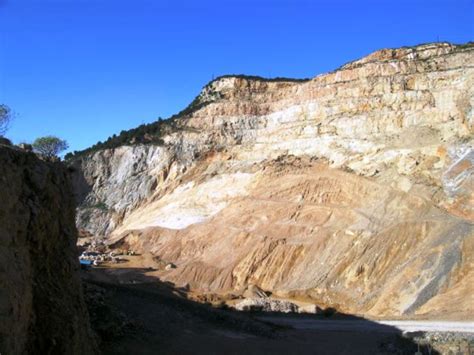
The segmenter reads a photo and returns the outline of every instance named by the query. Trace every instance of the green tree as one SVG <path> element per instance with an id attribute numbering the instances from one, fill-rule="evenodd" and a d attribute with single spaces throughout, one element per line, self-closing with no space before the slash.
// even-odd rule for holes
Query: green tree
<path id="1" fill-rule="evenodd" d="M 57 157 L 59 153 L 65 150 L 69 147 L 66 141 L 54 136 L 47 136 L 38 138 L 34 141 L 32 145 L 35 152 L 42 155 L 47 158 Z"/>
<path id="2" fill-rule="evenodd" d="M 7 106 L 3 104 L 0 104 L 0 137 L 4 135 L 8 129 L 12 119 L 12 116 L 11 109 Z"/>

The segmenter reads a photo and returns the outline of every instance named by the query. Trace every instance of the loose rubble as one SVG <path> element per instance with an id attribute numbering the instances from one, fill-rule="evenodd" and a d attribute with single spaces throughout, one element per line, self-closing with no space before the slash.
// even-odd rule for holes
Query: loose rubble
<path id="1" fill-rule="evenodd" d="M 246 299 L 237 304 L 236 304 L 235 308 L 240 311 L 252 311 L 275 312 L 290 313 L 294 313 L 298 312 L 299 307 L 295 304 L 291 302 L 287 301 L 277 300 L 266 298 L 260 298 L 258 299 Z"/>
<path id="2" fill-rule="evenodd" d="M 122 250 L 114 251 L 110 250 L 106 245 L 104 241 L 100 240 L 95 240 L 88 244 L 84 246 L 88 247 L 83 251 L 79 257 L 79 261 L 90 261 L 93 266 L 99 266 L 104 263 L 110 263 L 115 264 L 128 261 L 125 259 L 119 257 L 121 256 L 127 255 L 131 256 L 135 255 L 135 252 L 131 250 L 121 251 Z"/>
<path id="3" fill-rule="evenodd" d="M 470 333 L 454 332 L 419 332 L 415 333 L 407 333 L 403 336 L 411 339 L 422 348 L 428 349 L 431 353 L 448 354 L 471 354 L 474 349 L 474 334 Z"/>

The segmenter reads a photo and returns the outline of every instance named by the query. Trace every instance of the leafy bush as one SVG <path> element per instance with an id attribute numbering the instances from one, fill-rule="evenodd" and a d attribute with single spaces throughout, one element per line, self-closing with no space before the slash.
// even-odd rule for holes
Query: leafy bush
<path id="1" fill-rule="evenodd" d="M 66 141 L 54 136 L 46 136 L 38 138 L 34 141 L 32 145 L 35 152 L 44 156 L 44 157 L 51 158 L 56 157 L 60 153 L 68 148 L 68 144 Z"/>
<path id="2" fill-rule="evenodd" d="M 0 104 L 0 137 L 1 137 L 5 134 L 9 127 L 12 117 L 11 109 L 7 106 L 2 104 Z"/>

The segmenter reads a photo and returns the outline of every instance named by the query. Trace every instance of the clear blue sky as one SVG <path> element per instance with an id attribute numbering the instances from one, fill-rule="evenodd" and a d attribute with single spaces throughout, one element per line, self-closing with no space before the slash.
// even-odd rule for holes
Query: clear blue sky
<path id="1" fill-rule="evenodd" d="M 159 116 L 167 117 L 185 107 L 213 76 L 235 73 L 265 76 L 310 77 L 336 68 L 342 64 L 384 47 L 395 47 L 443 40 L 460 43 L 474 40 L 474 0 L 375 0 L 371 1 L 315 0 L 229 0 L 172 1 L 162 0 L 0 0 L 0 102 L 11 106 L 17 116 L 7 136 L 15 142 L 30 141 L 39 136 L 53 134 L 69 140 L 72 151 L 83 149 L 122 130 L 153 121 Z"/>

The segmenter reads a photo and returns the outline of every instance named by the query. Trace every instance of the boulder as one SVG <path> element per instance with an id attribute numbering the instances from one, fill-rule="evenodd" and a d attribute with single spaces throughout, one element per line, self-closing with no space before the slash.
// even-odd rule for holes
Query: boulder
<path id="1" fill-rule="evenodd" d="M 18 143 L 18 147 L 23 150 L 28 152 L 32 152 L 33 150 L 33 148 L 31 144 L 24 143 L 20 143 L 19 145 Z"/>
<path id="2" fill-rule="evenodd" d="M 299 313 L 320 314 L 322 314 L 323 310 L 318 306 L 314 304 L 309 304 L 311 305 L 300 306 L 298 310 Z"/>
<path id="3" fill-rule="evenodd" d="M 246 298 L 267 298 L 268 296 L 268 294 L 263 290 L 257 286 L 252 284 L 247 287 L 248 288 L 244 291 L 243 296 Z"/>

